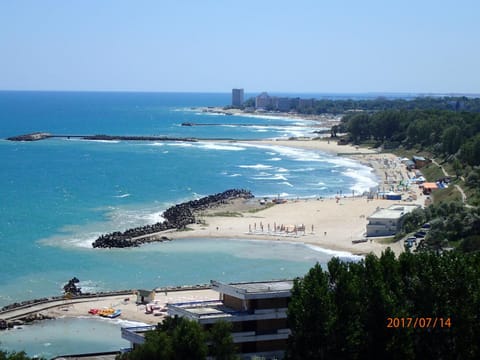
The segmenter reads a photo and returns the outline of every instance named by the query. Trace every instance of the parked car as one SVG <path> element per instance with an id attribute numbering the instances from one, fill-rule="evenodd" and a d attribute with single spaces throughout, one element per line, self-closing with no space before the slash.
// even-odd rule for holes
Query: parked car
<path id="1" fill-rule="evenodd" d="M 414 245 L 413 244 L 417 245 L 417 238 L 415 237 L 408 237 L 405 241 L 405 243 L 406 247 L 410 248 Z"/>

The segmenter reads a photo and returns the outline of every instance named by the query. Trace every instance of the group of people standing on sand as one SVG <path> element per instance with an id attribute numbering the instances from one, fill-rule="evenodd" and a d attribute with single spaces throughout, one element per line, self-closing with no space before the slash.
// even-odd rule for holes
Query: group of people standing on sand
<path id="1" fill-rule="evenodd" d="M 300 232 L 302 236 L 306 234 L 306 228 L 305 224 L 297 225 L 286 225 L 282 224 L 278 226 L 275 221 L 272 228 L 270 224 L 267 224 L 267 231 L 265 234 L 265 228 L 264 223 L 260 222 L 257 231 L 257 224 L 256 221 L 253 225 L 253 231 L 252 230 L 252 225 L 249 223 L 249 229 L 248 234 L 255 234 L 278 235 L 292 235 L 290 234 L 298 235 Z M 311 225 L 311 233 L 314 234 L 314 225 Z"/>

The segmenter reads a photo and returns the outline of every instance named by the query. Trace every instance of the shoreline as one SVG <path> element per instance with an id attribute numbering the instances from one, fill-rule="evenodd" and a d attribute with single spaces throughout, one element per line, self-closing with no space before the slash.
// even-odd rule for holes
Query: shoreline
<path id="1" fill-rule="evenodd" d="M 206 107 L 196 107 L 192 109 L 198 112 L 207 113 L 230 116 L 239 116 L 263 118 L 267 117 L 270 118 L 288 119 L 312 121 L 330 122 L 334 124 L 338 123 L 343 115 L 344 114 L 338 115 L 330 114 L 326 113 L 322 114 L 306 114 L 285 112 L 259 111 L 247 111 L 237 108 L 226 108 L 217 106 L 211 107 Z"/>
<path id="2" fill-rule="evenodd" d="M 341 196 L 338 200 L 334 197 L 328 198 L 289 199 L 285 204 L 279 204 L 253 212 L 234 204 L 224 207 L 220 212 L 218 208 L 211 214 L 206 213 L 201 219 L 206 225 L 196 224 L 189 226 L 190 231 L 173 232 L 169 234 L 169 239 L 202 238 L 244 239 L 257 240 L 288 241 L 312 245 L 328 251 L 341 251 L 356 255 L 365 255 L 372 252 L 377 256 L 389 247 L 398 255 L 405 250 L 401 241 L 384 243 L 379 239 L 366 239 L 365 235 L 367 218 L 377 210 L 401 202 L 381 199 L 368 199 L 362 196 Z M 376 175 L 379 182 L 378 187 L 385 186 L 385 182 L 396 181 L 409 178 L 408 170 L 398 162 L 398 157 L 390 153 L 380 153 L 371 149 L 365 149 L 350 145 L 338 145 L 336 141 L 304 139 L 300 140 L 269 140 L 245 141 L 239 140 L 235 142 L 254 145 L 281 146 L 327 152 L 339 156 L 344 156 L 371 168 Z M 272 231 L 278 224 L 291 227 L 297 225 L 305 225 L 305 231 L 287 234 Z M 412 189 L 407 193 L 418 200 L 413 203 L 422 204 L 418 189 Z M 211 216 L 216 213 L 229 212 L 237 216 Z"/>
<path id="3" fill-rule="evenodd" d="M 355 240 L 364 240 L 367 219 L 377 208 L 384 208 L 399 202 L 380 199 L 368 199 L 362 196 L 291 199 L 284 203 L 271 205 L 261 205 L 258 198 L 250 199 L 237 199 L 221 206 L 205 210 L 199 215 L 200 223 L 189 225 L 190 231 L 175 231 L 167 233 L 170 240 L 211 238 L 232 240 L 239 239 L 261 241 L 280 241 L 303 244 L 307 246 L 313 246 L 324 252 L 344 252 L 354 255 L 362 255 L 373 253 L 378 256 L 389 246 L 397 255 L 404 251 L 402 242 L 383 243 L 376 239 L 354 243 Z M 376 174 L 380 186 L 389 178 L 408 177 L 408 173 L 404 166 L 400 166 L 395 155 L 387 153 L 380 153 L 370 149 L 363 149 L 350 145 L 338 145 L 336 141 L 304 139 L 288 140 L 277 140 L 268 139 L 256 141 L 238 139 L 234 142 L 249 144 L 256 146 L 281 146 L 327 152 L 352 159 L 370 167 Z M 120 304 L 126 297 L 117 294 L 103 298 L 90 299 L 86 301 L 71 303 L 69 308 L 64 302 L 45 311 L 43 315 L 55 318 L 65 316 L 69 317 L 88 316 L 88 310 L 93 307 L 101 308 L 110 306 L 114 303 L 121 305 L 123 313 L 121 319 L 149 323 L 156 323 L 161 320 L 161 316 L 145 315 L 132 300 L 127 304 Z M 179 299 L 168 296 L 175 292 L 169 291 L 158 295 L 155 300 L 163 307 L 168 302 L 198 300 L 199 290 L 192 290 L 189 298 L 183 297 Z M 202 295 L 210 299 L 214 294 L 208 292 Z M 395 166 L 385 166 L 386 162 Z"/>

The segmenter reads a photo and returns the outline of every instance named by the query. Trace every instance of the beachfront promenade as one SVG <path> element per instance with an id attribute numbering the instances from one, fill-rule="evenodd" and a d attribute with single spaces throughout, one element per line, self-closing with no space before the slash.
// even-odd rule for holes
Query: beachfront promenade
<path id="1" fill-rule="evenodd" d="M 90 302 L 93 300 L 101 298 L 103 299 L 126 295 L 130 295 L 134 292 L 130 290 L 126 290 L 122 291 L 119 291 L 107 293 L 82 295 L 74 298 L 60 297 L 53 297 L 46 299 L 39 300 L 38 302 L 34 301 L 34 302 L 0 311 L 0 320 L 12 321 L 13 320 L 25 318 L 30 315 L 44 311 L 52 308 L 64 306 L 85 302 Z"/>
<path id="2" fill-rule="evenodd" d="M 0 322 L 15 324 L 20 324 L 26 319 L 31 321 L 41 319 L 64 317 L 93 316 L 87 313 L 92 308 L 96 308 L 100 309 L 113 307 L 122 310 L 121 319 L 135 321 L 148 324 L 157 324 L 163 317 L 145 313 L 146 308 L 144 304 L 137 304 L 136 299 L 135 290 L 124 290 L 115 292 L 84 295 L 72 298 L 63 298 L 57 297 L 38 302 L 2 311 L 0 311 Z M 158 307 L 163 307 L 170 302 L 176 302 L 200 300 L 213 300 L 218 298 L 218 294 L 215 291 L 211 290 L 209 285 L 195 285 L 197 286 L 168 287 L 156 289 L 154 301 Z"/>

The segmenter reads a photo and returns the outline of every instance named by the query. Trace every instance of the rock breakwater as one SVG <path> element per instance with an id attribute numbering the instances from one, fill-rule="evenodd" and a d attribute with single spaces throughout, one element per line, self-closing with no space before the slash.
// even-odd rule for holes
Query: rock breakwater
<path id="1" fill-rule="evenodd" d="M 95 240 L 91 245 L 95 248 L 113 248 L 136 247 L 146 242 L 167 240 L 166 237 L 159 234 L 164 231 L 174 229 L 184 229 L 187 225 L 196 223 L 195 212 L 224 204 L 231 200 L 239 198 L 249 199 L 254 197 L 250 191 L 243 189 L 230 189 L 223 192 L 198 199 L 178 204 L 167 209 L 163 214 L 165 221 L 130 229 L 123 232 L 118 231 L 102 235 Z"/>

